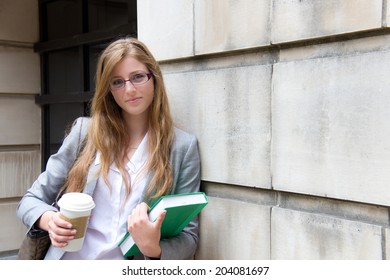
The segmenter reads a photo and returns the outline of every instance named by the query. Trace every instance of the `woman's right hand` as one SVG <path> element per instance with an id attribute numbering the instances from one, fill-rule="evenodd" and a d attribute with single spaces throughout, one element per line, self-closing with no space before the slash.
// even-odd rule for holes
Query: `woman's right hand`
<path id="1" fill-rule="evenodd" d="M 44 230 L 48 231 L 51 242 L 54 247 L 58 247 L 62 248 L 62 247 L 66 246 L 68 241 L 74 239 L 76 232 L 76 230 L 72 228 L 72 224 L 61 218 L 60 213 L 52 211 L 46 211 L 41 217 L 39 221 L 39 227 Z"/>

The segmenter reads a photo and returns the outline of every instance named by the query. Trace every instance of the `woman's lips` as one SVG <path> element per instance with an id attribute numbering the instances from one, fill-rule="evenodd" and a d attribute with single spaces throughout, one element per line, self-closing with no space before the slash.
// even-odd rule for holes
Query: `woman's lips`
<path id="1" fill-rule="evenodd" d="M 129 103 L 134 103 L 141 99 L 141 97 L 133 97 L 135 98 L 131 98 L 127 100 L 125 101 Z"/>

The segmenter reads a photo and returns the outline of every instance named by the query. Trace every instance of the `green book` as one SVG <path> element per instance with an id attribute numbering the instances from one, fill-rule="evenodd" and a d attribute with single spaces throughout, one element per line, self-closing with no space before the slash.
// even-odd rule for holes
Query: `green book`
<path id="1" fill-rule="evenodd" d="M 163 196 L 158 199 L 148 211 L 149 219 L 150 221 L 154 222 L 163 210 L 167 211 L 161 227 L 161 239 L 168 238 L 178 235 L 200 212 L 208 203 L 207 196 L 202 192 L 196 192 L 194 193 L 189 193 L 169 195 Z M 140 253 L 140 251 L 129 233 L 127 232 L 118 244 L 124 256 L 127 257 Z"/>

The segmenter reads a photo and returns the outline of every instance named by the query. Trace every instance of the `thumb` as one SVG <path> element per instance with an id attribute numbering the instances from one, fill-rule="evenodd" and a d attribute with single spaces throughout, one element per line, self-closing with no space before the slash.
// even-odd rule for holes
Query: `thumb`
<path id="1" fill-rule="evenodd" d="M 166 215 L 166 211 L 165 210 L 161 212 L 157 218 L 155 222 L 155 226 L 158 226 L 156 227 L 161 228 L 161 226 L 163 222 Z"/>

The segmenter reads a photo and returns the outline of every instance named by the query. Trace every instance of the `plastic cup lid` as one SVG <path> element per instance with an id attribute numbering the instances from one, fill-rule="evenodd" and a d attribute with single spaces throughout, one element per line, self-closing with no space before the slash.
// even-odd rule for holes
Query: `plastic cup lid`
<path id="1" fill-rule="evenodd" d="M 62 208 L 69 210 L 76 211 L 84 211 L 92 209 L 96 206 L 95 205 L 91 196 L 83 193 L 73 192 L 71 193 L 67 193 L 62 196 L 58 202 L 59 207 Z"/>

